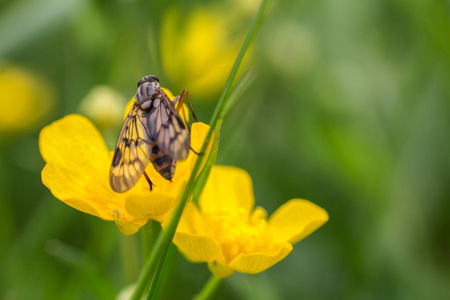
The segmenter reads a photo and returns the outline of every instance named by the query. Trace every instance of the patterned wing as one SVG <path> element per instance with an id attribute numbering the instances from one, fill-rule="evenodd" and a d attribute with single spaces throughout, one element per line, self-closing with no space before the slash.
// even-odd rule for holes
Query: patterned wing
<path id="1" fill-rule="evenodd" d="M 181 160 L 185 159 L 188 155 L 190 147 L 190 134 L 174 105 L 163 92 L 163 97 L 155 99 L 153 102 L 153 106 L 148 115 L 148 125 L 150 137 L 162 151 L 172 158 L 175 161 Z"/>
<path id="2" fill-rule="evenodd" d="M 110 170 L 110 184 L 113 190 L 119 193 L 125 192 L 133 187 L 137 182 L 143 173 L 149 161 L 150 156 L 152 152 L 152 141 L 150 137 L 147 122 L 147 115 L 142 112 L 136 105 L 133 105 L 123 125 L 118 138 L 114 153 Z"/>

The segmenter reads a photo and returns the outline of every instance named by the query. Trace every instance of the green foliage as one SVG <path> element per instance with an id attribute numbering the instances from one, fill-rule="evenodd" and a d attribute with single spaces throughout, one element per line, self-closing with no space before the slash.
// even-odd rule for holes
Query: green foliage
<path id="1" fill-rule="evenodd" d="M 299 243 L 285 260 L 262 274 L 252 275 L 233 274 L 219 289 L 218 299 L 360 299 L 443 299 L 449 295 L 450 209 L 448 181 L 450 177 L 449 102 L 450 55 L 448 9 L 443 1 L 326 1 L 275 1 L 255 41 L 249 66 L 254 79 L 223 121 L 217 163 L 244 167 L 252 176 L 257 203 L 272 212 L 286 200 L 297 197 L 311 200 L 328 211 L 331 220 L 311 236 Z M 158 27 L 167 9 L 165 2 L 151 3 L 143 1 L 90 1 L 20 0 L 0 4 L 0 59 L 26 68 L 51 81 L 56 88 L 58 100 L 52 114 L 25 134 L 0 137 L 0 298 L 23 299 L 111 299 L 127 285 L 136 281 L 143 260 L 140 252 L 139 235 L 124 238 L 113 224 L 76 211 L 53 198 L 41 182 L 40 175 L 44 162 L 40 160 L 37 136 L 42 126 L 78 109 L 79 101 L 96 85 L 105 84 L 118 89 L 129 98 L 134 94 L 137 80 L 146 74 L 158 74 L 162 84 L 177 94 L 189 86 L 172 86 L 158 61 Z M 159 291 L 160 299 L 186 299 L 198 293 L 209 277 L 206 265 L 188 263 L 179 255 L 174 258 Z M 198 118 L 208 122 L 219 94 L 215 97 L 199 104 L 191 93 Z M 170 5 L 181 5 L 188 12 L 196 5 L 208 5 L 205 1 L 183 2 L 170 1 Z M 243 32 L 251 21 L 242 16 Z M 108 145 L 112 150 L 114 136 Z"/>

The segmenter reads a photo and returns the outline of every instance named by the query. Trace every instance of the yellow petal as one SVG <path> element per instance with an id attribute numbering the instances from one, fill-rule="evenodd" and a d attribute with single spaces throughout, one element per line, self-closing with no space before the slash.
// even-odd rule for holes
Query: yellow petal
<path id="1" fill-rule="evenodd" d="M 43 184 L 49 189 L 55 197 L 72 207 L 83 212 L 97 216 L 104 219 L 112 220 L 112 215 L 107 213 L 107 206 L 105 202 L 103 206 L 98 204 L 100 203 L 94 200 L 85 189 L 87 182 L 83 180 L 77 173 L 71 173 L 70 169 L 66 170 L 59 168 L 53 162 L 49 162 L 44 168 L 41 175 Z"/>
<path id="2" fill-rule="evenodd" d="M 138 218 L 148 218 L 157 220 L 160 222 L 164 222 L 166 217 L 170 216 L 170 212 L 178 201 L 187 183 L 187 177 L 182 174 L 187 173 L 187 169 L 181 161 L 177 166 L 172 182 L 165 179 L 156 171 L 150 162 L 145 170 L 154 184 L 152 192 L 144 176 L 141 177 L 135 187 L 134 187 L 129 191 L 122 194 L 125 198 L 125 208 L 129 213 Z"/>
<path id="3" fill-rule="evenodd" d="M 53 161 L 60 163 L 69 168 L 76 169 L 80 171 L 87 170 L 94 168 L 102 168 L 110 163 L 108 151 L 103 139 L 101 135 L 91 122 L 86 118 L 80 115 L 73 114 L 65 117 L 52 123 L 41 130 L 39 138 L 39 145 L 41 154 L 46 162 Z"/>
<path id="4" fill-rule="evenodd" d="M 168 89 L 163 87 L 160 88 L 164 91 L 171 101 L 172 101 L 176 98 L 175 97 L 172 92 Z"/>
<path id="5" fill-rule="evenodd" d="M 253 274 L 261 272 L 272 266 L 277 263 L 283 259 L 289 254 L 292 249 L 292 245 L 288 243 L 283 243 L 276 245 L 272 251 L 265 253 L 252 253 L 246 254 L 242 253 L 237 256 L 228 266 L 233 269 L 239 272 Z"/>
<path id="6" fill-rule="evenodd" d="M 212 274 L 217 278 L 225 278 L 231 276 L 234 272 L 234 270 L 228 267 L 224 262 L 220 261 L 213 261 L 215 262 L 210 262 L 208 263 L 208 267 Z"/>
<path id="7" fill-rule="evenodd" d="M 265 225 L 267 218 L 267 212 L 264 208 L 260 207 L 256 207 L 253 211 L 250 216 L 250 224 L 255 225 L 261 224 L 261 222 L 264 222 Z"/>
<path id="8" fill-rule="evenodd" d="M 133 234 L 142 226 L 146 223 L 146 219 L 138 219 L 125 211 L 122 199 L 119 194 L 113 192 L 107 183 L 102 184 L 100 180 L 93 179 L 87 182 L 83 182 L 77 174 L 72 173 L 68 170 L 56 166 L 53 162 L 49 162 L 44 168 L 42 172 L 42 181 L 50 190 L 55 197 L 70 206 L 78 210 L 98 217 L 107 220 L 115 220 L 117 225 L 122 232 L 128 235 Z M 120 218 L 115 215 L 117 211 L 121 211 Z"/>
<path id="9" fill-rule="evenodd" d="M 249 213 L 253 209 L 254 203 L 254 197 L 251 178 L 247 172 L 242 169 L 234 167 L 214 165 L 211 170 L 211 172 L 201 196 L 199 202 L 203 212 L 214 212 L 218 210 L 234 210 L 239 209 Z"/>
<path id="10" fill-rule="evenodd" d="M 110 158 L 102 137 L 89 120 L 79 115 L 69 115 L 47 126 L 41 131 L 39 143 L 42 156 L 48 162 L 42 171 L 42 181 L 50 190 L 55 197 L 73 208 L 106 220 L 114 220 L 113 212 L 116 210 L 125 211 L 123 199 L 120 194 L 114 193 L 110 187 L 108 178 Z M 142 221 L 124 212 L 122 219 L 142 225 Z"/>
<path id="11" fill-rule="evenodd" d="M 163 190 L 156 190 L 156 187 L 153 191 L 149 191 L 145 193 L 141 194 L 137 193 L 128 193 L 126 197 L 125 204 L 126 211 L 138 218 L 142 218 L 153 219 L 160 216 L 164 215 L 173 207 L 182 191 L 175 194 L 169 193 Z M 186 185 L 184 184 L 180 182 L 181 185 Z"/>
<path id="12" fill-rule="evenodd" d="M 177 232 L 181 232 L 188 233 L 196 235 L 205 235 L 205 226 L 203 217 L 195 204 L 191 202 L 188 202 L 183 212 L 182 218 L 181 218 L 177 228 Z"/>
<path id="13" fill-rule="evenodd" d="M 141 227 L 146 224 L 147 220 L 148 219 L 136 219 L 127 214 L 125 214 L 121 211 L 117 209 L 113 211 L 113 216 L 116 224 L 118 228 L 123 234 L 128 235 L 132 235 L 136 233 L 139 229 Z"/>
<path id="14" fill-rule="evenodd" d="M 203 262 L 224 261 L 220 246 L 214 239 L 204 236 L 197 235 L 186 233 L 180 232 L 176 232 L 173 241 L 174 243 L 185 256 L 190 260 L 194 262 Z"/>
<path id="15" fill-rule="evenodd" d="M 202 146 L 208 132 L 210 128 L 210 126 L 204 123 L 200 122 L 194 122 L 191 127 L 191 146 L 198 154 L 200 151 Z"/>
<path id="16" fill-rule="evenodd" d="M 112 211 L 108 207 L 108 203 L 120 205 L 116 196 L 106 190 L 108 174 L 109 157 L 102 137 L 89 120 L 79 115 L 69 115 L 47 126 L 41 130 L 39 143 L 42 156 L 48 162 L 42 172 L 42 181 L 51 191 L 54 196 L 69 205 L 79 210 L 105 219 L 112 220 Z"/>
<path id="17" fill-rule="evenodd" d="M 200 152 L 208 132 L 210 128 L 210 126 L 204 123 L 200 122 L 196 122 L 191 125 L 191 143 L 190 147 L 196 152 L 190 151 L 186 161 L 190 163 L 189 166 L 190 167 L 189 172 L 190 173 L 195 163 L 197 158 L 203 160 L 200 169 L 201 170 L 205 164 L 211 150 L 214 135 L 212 136 L 206 152 L 205 154 L 199 154 L 195 154 Z"/>
<path id="18" fill-rule="evenodd" d="M 328 215 L 326 211 L 320 207 L 309 201 L 300 199 L 293 199 L 281 206 L 269 219 L 269 229 L 274 237 L 275 241 L 288 242 L 293 244 L 299 241 L 311 233 L 325 223 L 328 219 Z"/>
<path id="19" fill-rule="evenodd" d="M 125 120 L 129 113 L 135 101 L 135 97 L 133 96 L 129 101 L 126 106 L 124 113 L 123 120 Z"/>

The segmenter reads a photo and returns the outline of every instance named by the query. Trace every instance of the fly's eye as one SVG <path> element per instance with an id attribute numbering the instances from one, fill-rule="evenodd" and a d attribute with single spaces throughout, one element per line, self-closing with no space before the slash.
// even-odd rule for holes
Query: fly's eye
<path id="1" fill-rule="evenodd" d="M 149 77 L 153 80 L 151 81 L 155 81 L 159 82 L 159 78 L 158 77 L 154 75 L 150 75 Z"/>
<path id="2" fill-rule="evenodd" d="M 159 78 L 157 76 L 153 75 L 149 75 L 147 76 L 146 76 L 139 80 L 138 85 L 138 87 L 142 85 L 143 83 L 148 82 L 158 82 L 159 84 Z"/>

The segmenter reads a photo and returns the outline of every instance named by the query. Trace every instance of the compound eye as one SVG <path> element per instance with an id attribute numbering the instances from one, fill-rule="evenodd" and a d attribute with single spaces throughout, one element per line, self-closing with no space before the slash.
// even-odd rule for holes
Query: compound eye
<path id="1" fill-rule="evenodd" d="M 150 75 L 149 77 L 153 80 L 151 81 L 155 81 L 159 82 L 159 78 L 158 77 L 154 75 Z"/>
<path id="2" fill-rule="evenodd" d="M 148 75 L 139 80 L 138 85 L 138 87 L 142 85 L 143 83 L 148 82 L 158 82 L 159 84 L 159 78 L 157 76 L 153 75 Z"/>

